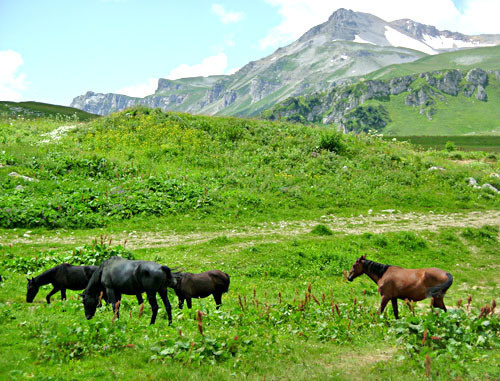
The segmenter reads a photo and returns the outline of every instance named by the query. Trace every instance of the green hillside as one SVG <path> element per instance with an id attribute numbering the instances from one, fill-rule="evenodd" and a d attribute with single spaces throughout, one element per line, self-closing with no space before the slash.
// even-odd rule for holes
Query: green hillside
<path id="1" fill-rule="evenodd" d="M 0 101 L 0 113 L 15 117 L 22 116 L 26 118 L 32 118 L 55 117 L 57 116 L 70 117 L 80 121 L 88 121 L 96 118 L 99 116 L 75 108 L 37 102 L 18 102 Z"/>
<path id="2" fill-rule="evenodd" d="M 500 70 L 500 46 L 488 47 L 462 50 L 423 57 L 413 62 L 388 66 L 375 71 L 364 76 L 365 79 L 387 79 L 409 75 L 447 69 L 454 69 L 465 70 L 478 67 L 484 70 Z"/>
<path id="3" fill-rule="evenodd" d="M 471 176 L 482 182 L 499 182 L 488 177 L 492 170 L 487 162 L 474 167 L 465 167 L 448 160 L 448 155 L 418 153 L 405 143 L 387 142 L 374 138 L 339 134 L 326 127 L 317 128 L 296 124 L 227 117 L 196 116 L 139 108 L 119 113 L 81 125 L 51 141 L 50 124 L 37 124 L 20 120 L 4 125 L 0 136 L 5 152 L 0 156 L 1 172 L 6 174 L 14 171 L 40 181 L 27 182 L 20 178 L 2 177 L 0 203 L 0 220 L 3 227 L 97 227 L 141 217 L 155 217 L 175 221 L 177 215 L 188 215 L 196 219 L 250 221 L 304 218 L 332 213 L 341 214 L 391 208 L 419 210 L 451 208 L 463 209 L 500 206 L 498 197 L 491 199 L 468 186 L 466 179 Z M 429 172 L 428 168 L 436 165 L 449 167 L 445 174 Z"/>
<path id="4" fill-rule="evenodd" d="M 387 79 L 363 80 L 354 84 L 335 87 L 330 90 L 308 96 L 292 97 L 262 113 L 262 117 L 273 120 L 285 120 L 306 123 L 332 124 L 347 131 L 360 132 L 370 131 L 394 136 L 430 135 L 437 136 L 478 134 L 483 135 L 500 135 L 500 71 L 486 71 L 481 68 L 474 68 L 469 70 L 459 70 L 455 69 L 434 71 Z"/>

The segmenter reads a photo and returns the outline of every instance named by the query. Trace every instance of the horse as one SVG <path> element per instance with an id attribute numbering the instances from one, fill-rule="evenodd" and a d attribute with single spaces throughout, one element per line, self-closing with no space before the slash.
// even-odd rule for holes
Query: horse
<path id="1" fill-rule="evenodd" d="M 156 293 L 159 293 L 168 314 L 169 326 L 172 322 L 171 306 L 168 298 L 167 287 L 175 285 L 175 281 L 172 276 L 170 268 L 152 261 L 136 260 L 127 260 L 118 256 L 114 256 L 103 262 L 91 277 L 84 291 L 81 295 L 82 296 L 86 319 L 90 320 L 94 316 L 99 300 L 99 295 L 101 291 L 105 291 L 109 300 L 113 307 L 113 311 L 118 318 L 119 306 L 117 302 L 121 300 L 122 294 L 135 295 L 146 292 L 150 304 L 153 312 L 150 323 L 154 325 L 159 307 L 156 298 Z"/>
<path id="2" fill-rule="evenodd" d="M 221 295 L 229 290 L 230 279 L 229 275 L 219 270 L 213 270 L 197 274 L 190 273 L 174 272 L 173 276 L 176 281 L 174 286 L 172 287 L 179 299 L 179 308 L 182 309 L 184 301 L 185 299 L 190 310 L 192 306 L 192 298 L 204 298 L 213 295 L 217 307 L 215 308 L 219 309 L 221 305 Z"/>
<path id="3" fill-rule="evenodd" d="M 46 297 L 47 302 L 49 305 L 51 296 L 60 291 L 61 293 L 61 300 L 66 300 L 66 290 L 83 290 L 87 285 L 92 275 L 98 268 L 98 266 L 84 266 L 72 265 L 65 262 L 46 271 L 34 278 L 28 279 L 26 300 L 28 303 L 32 303 L 39 290 L 39 287 L 48 284 L 52 284 L 53 288 Z M 139 305 L 143 303 L 143 299 L 141 294 L 136 294 Z M 103 297 L 105 301 L 108 301 L 107 295 L 104 293 Z"/>
<path id="4" fill-rule="evenodd" d="M 49 305 L 51 296 L 60 291 L 61 293 L 61 300 L 66 300 L 66 290 L 83 290 L 86 286 L 92 275 L 98 267 L 96 266 L 78 266 L 65 263 L 61 264 L 56 266 L 31 279 L 28 278 L 26 301 L 32 303 L 39 290 L 39 287 L 48 284 L 52 284 L 53 288 L 46 297 L 47 302 Z"/>
<path id="5" fill-rule="evenodd" d="M 453 277 L 450 273 L 438 268 L 406 269 L 396 266 L 378 263 L 366 259 L 366 254 L 356 260 L 349 273 L 347 279 L 351 282 L 357 277 L 363 274 L 368 275 L 378 286 L 378 291 L 381 296 L 381 304 L 377 314 L 382 314 L 388 302 L 392 302 L 395 319 L 399 318 L 398 312 L 397 299 L 407 299 L 411 301 L 419 301 L 431 296 L 431 305 L 447 312 L 443 299 L 445 294 L 453 282 Z"/>

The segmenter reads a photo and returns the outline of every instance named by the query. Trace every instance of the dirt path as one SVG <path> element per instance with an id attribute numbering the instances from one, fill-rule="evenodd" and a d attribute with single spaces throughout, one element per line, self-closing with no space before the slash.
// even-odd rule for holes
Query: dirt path
<path id="1" fill-rule="evenodd" d="M 400 231 L 436 231 L 443 228 L 460 227 L 480 227 L 486 225 L 493 225 L 500 226 L 500 211 L 492 211 L 444 214 L 402 213 L 394 213 L 390 211 L 381 214 L 352 217 L 339 217 L 328 215 L 316 220 L 288 221 L 266 223 L 247 229 L 233 229 L 214 232 L 201 232 L 181 234 L 174 234 L 168 231 L 160 232 L 125 232 L 113 236 L 113 242 L 117 243 L 127 241 L 127 247 L 131 249 L 166 247 L 180 245 L 190 245 L 199 244 L 223 236 L 230 238 L 266 238 L 276 242 L 284 238 L 309 233 L 317 224 L 323 224 L 336 233 L 347 234 L 362 234 L 366 232 L 378 233 Z M 57 244 L 72 244 L 79 246 L 91 241 L 96 237 L 74 237 L 68 234 L 56 236 L 28 236 L 11 239 L 0 235 L 0 245 L 19 244 L 31 245 L 52 243 Z"/>

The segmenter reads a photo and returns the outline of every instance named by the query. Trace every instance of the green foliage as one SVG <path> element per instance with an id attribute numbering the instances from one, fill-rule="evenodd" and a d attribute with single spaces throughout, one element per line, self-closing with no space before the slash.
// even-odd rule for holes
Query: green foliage
<path id="1" fill-rule="evenodd" d="M 364 132 L 367 133 L 371 131 L 380 132 L 391 120 L 387 111 L 383 105 L 374 106 L 368 105 L 370 106 L 360 106 L 346 115 L 346 128 L 350 131 L 358 133 Z"/>
<path id="2" fill-rule="evenodd" d="M 336 131 L 325 131 L 320 135 L 319 148 L 322 149 L 339 154 L 344 153 L 346 149 L 346 145 L 344 144 L 343 133 Z"/>
<path id="3" fill-rule="evenodd" d="M 0 268 L 10 271 L 27 274 L 48 269 L 62 263 L 69 263 L 75 265 L 99 265 L 104 261 L 114 256 L 120 256 L 126 259 L 135 259 L 133 253 L 121 246 L 112 246 L 104 241 L 102 236 L 99 244 L 96 238 L 93 244 L 87 244 L 70 252 L 60 254 L 52 251 L 42 252 L 38 252 L 35 256 L 29 257 L 15 255 L 9 249 L 0 247 L 0 252 L 3 256 L 0 260 Z"/>
<path id="4" fill-rule="evenodd" d="M 332 235 L 333 233 L 328 227 L 322 224 L 317 224 L 311 231 L 311 233 L 317 235 Z"/>
<path id="5" fill-rule="evenodd" d="M 456 376 L 467 374 L 469 370 L 465 363 L 476 356 L 484 350 L 500 349 L 500 339 L 497 334 L 500 328 L 500 321 L 497 315 L 480 313 L 476 310 L 469 314 L 464 309 L 458 308 L 445 313 L 440 310 L 430 312 L 426 315 L 418 317 L 415 316 L 398 320 L 389 331 L 396 334 L 398 338 L 398 343 L 402 344 L 404 350 L 408 356 L 418 358 L 421 364 L 425 364 L 425 357 L 429 355 L 434 364 L 432 368 L 436 369 L 433 373 L 437 374 L 441 373 L 439 364 L 443 364 L 449 375 Z"/>
<path id="6" fill-rule="evenodd" d="M 451 152 L 456 151 L 456 147 L 455 143 L 451 142 L 453 141 L 447 141 L 445 145 L 445 149 L 449 152 Z"/>

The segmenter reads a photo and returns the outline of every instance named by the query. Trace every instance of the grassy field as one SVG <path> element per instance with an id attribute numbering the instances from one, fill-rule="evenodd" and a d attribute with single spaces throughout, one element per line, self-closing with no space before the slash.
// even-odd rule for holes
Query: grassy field
<path id="1" fill-rule="evenodd" d="M 469 187 L 468 177 L 500 188 L 498 157 L 486 152 L 430 151 L 417 150 L 409 143 L 362 135 L 341 135 L 324 128 L 249 119 L 196 116 L 137 108 L 60 131 L 63 122 L 53 119 L 0 119 L 0 275 L 0 378 L 9 380 L 124 379 L 339 379 L 499 379 L 500 329 L 498 311 L 488 312 L 499 293 L 499 197 L 493 190 Z M 123 297 L 120 319 L 113 321 L 110 305 L 100 309 L 92 320 L 86 321 L 77 292 L 68 292 L 69 300 L 62 302 L 56 294 L 51 305 L 44 303 L 49 287 L 42 288 L 32 304 L 25 303 L 26 279 L 60 262 L 92 263 L 114 254 L 129 255 L 193 272 L 219 269 L 231 275 L 231 285 L 218 312 L 211 298 L 193 301 L 193 310 L 178 311 L 174 294 L 169 295 L 174 308 L 174 324 L 169 328 L 162 308 L 155 326 L 148 326 L 151 309 L 147 303 L 141 316 L 134 297 Z M 382 317 L 376 314 L 380 301 L 376 286 L 366 275 L 349 284 L 344 277 L 356 258 L 366 253 L 370 260 L 412 268 L 437 266 L 452 273 L 455 280 L 445 299 L 450 312 L 431 311 L 428 300 L 412 305 L 399 301 L 401 320 L 395 321 L 390 306 Z M 437 165 L 445 170 L 428 170 Z"/>
<path id="2" fill-rule="evenodd" d="M 457 150 L 462 151 L 482 151 L 496 153 L 500 153 L 500 136 L 488 136 L 475 135 L 471 136 L 400 136 L 396 137 L 390 136 L 385 136 L 384 139 L 391 140 L 395 138 L 399 141 L 407 141 L 418 146 L 420 146 L 426 149 L 441 150 L 445 150 L 446 146 L 446 143 L 451 142 L 456 146 Z"/>

